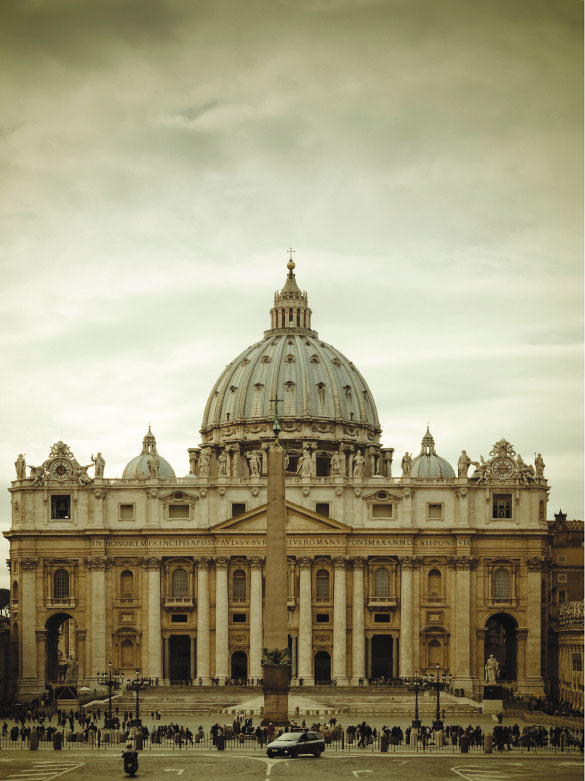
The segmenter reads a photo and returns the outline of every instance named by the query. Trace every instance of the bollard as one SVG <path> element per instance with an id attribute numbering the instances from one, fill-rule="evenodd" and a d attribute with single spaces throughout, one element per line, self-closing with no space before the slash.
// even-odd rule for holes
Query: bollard
<path id="1" fill-rule="evenodd" d="M 35 750 L 35 752 L 38 748 L 38 740 L 39 738 L 38 733 L 36 730 L 32 730 L 29 736 L 29 750 Z"/>
<path id="2" fill-rule="evenodd" d="M 387 754 L 388 750 L 389 739 L 388 735 L 384 734 L 381 736 L 380 743 L 380 751 Z"/>
<path id="3" fill-rule="evenodd" d="M 216 740 L 216 746 L 218 751 L 224 751 L 225 749 L 225 735 L 217 735 Z"/>
<path id="4" fill-rule="evenodd" d="M 489 754 L 493 753 L 493 735 L 490 733 L 486 733 L 484 736 L 484 753 Z"/>
<path id="5" fill-rule="evenodd" d="M 143 734 L 138 732 L 135 736 L 135 747 L 136 751 L 140 751 L 143 750 Z"/>
<path id="6" fill-rule="evenodd" d="M 53 735 L 53 749 L 56 750 L 62 750 L 63 734 L 59 732 L 55 732 Z"/>

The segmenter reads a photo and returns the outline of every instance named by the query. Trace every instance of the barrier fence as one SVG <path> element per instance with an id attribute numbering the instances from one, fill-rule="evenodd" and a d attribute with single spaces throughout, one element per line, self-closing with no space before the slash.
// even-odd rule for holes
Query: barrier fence
<path id="1" fill-rule="evenodd" d="M 379 735 L 362 744 L 345 733 L 325 737 L 326 751 L 353 753 L 391 753 L 398 754 L 404 752 L 426 754 L 484 753 L 484 749 L 490 749 L 489 753 L 515 754 L 536 753 L 563 753 L 567 752 L 583 754 L 583 736 L 575 731 L 562 735 L 558 740 L 547 737 L 531 740 L 524 740 L 499 746 L 491 733 L 484 735 L 481 741 L 452 740 L 444 733 L 431 734 L 429 739 L 411 733 L 409 742 L 384 735 Z M 258 741 L 255 735 L 220 736 L 216 739 L 209 737 L 199 738 L 196 734 L 190 742 L 177 736 L 165 736 L 151 735 L 145 739 L 140 736 L 126 737 L 117 731 L 103 732 L 99 739 L 95 732 L 91 731 L 87 734 L 55 732 L 50 738 L 34 733 L 24 738 L 20 736 L 15 740 L 8 736 L 0 736 L 0 749 L 19 750 L 49 749 L 70 751 L 79 750 L 106 751 L 123 750 L 128 742 L 133 742 L 138 750 L 147 752 L 159 749 L 186 752 L 218 750 L 236 751 L 242 749 L 262 753 L 266 752 L 266 743 Z"/>

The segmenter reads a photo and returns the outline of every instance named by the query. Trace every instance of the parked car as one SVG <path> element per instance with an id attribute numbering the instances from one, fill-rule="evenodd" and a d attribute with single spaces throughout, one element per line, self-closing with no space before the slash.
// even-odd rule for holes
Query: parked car
<path id="1" fill-rule="evenodd" d="M 296 757 L 301 754 L 312 754 L 318 758 L 325 749 L 325 745 L 323 737 L 318 732 L 288 732 L 283 734 L 266 746 L 267 757 L 282 756 Z"/>

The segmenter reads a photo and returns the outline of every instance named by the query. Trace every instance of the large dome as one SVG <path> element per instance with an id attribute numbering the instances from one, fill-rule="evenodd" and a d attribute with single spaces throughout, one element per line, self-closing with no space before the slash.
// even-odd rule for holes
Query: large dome
<path id="1" fill-rule="evenodd" d="M 315 431 L 324 433 L 330 420 L 350 431 L 367 429 L 370 442 L 380 434 L 379 423 L 375 402 L 366 382 L 353 363 L 334 347 L 322 341 L 310 325 L 311 311 L 308 307 L 307 295 L 298 288 L 293 271 L 294 265 L 290 260 L 288 276 L 284 288 L 275 295 L 274 307 L 271 311 L 272 328 L 266 332 L 263 339 L 244 350 L 223 372 L 214 386 L 205 409 L 202 425 L 202 434 L 245 421 L 272 421 L 275 413 L 274 399 L 278 399 L 278 415 L 283 424 L 283 436 L 287 435 L 287 421 L 296 420 L 313 421 Z"/>

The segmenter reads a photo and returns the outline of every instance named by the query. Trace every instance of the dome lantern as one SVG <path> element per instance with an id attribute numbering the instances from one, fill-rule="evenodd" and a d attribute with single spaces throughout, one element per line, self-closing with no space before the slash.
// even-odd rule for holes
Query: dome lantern
<path id="1" fill-rule="evenodd" d="M 125 468 L 123 472 L 122 478 L 128 480 L 143 480 L 155 477 L 162 480 L 175 480 L 176 476 L 174 471 L 169 462 L 158 454 L 155 437 L 149 424 L 148 432 L 143 439 L 143 444 L 141 453 L 130 461 Z"/>
<path id="2" fill-rule="evenodd" d="M 296 265 L 292 258 L 292 250 L 289 250 L 291 256 L 287 264 L 288 272 L 282 291 L 274 293 L 274 305 L 270 312 L 271 320 L 271 331 L 298 331 L 311 332 L 311 310 L 308 305 L 308 296 L 306 291 L 301 291 L 296 281 L 294 270 Z"/>
<path id="3" fill-rule="evenodd" d="M 412 460 L 411 471 L 411 477 L 421 479 L 450 479 L 455 477 L 455 473 L 452 466 L 444 459 L 437 455 L 435 448 L 435 441 L 427 425 L 426 432 L 421 441 L 421 450 L 419 456 Z"/>

